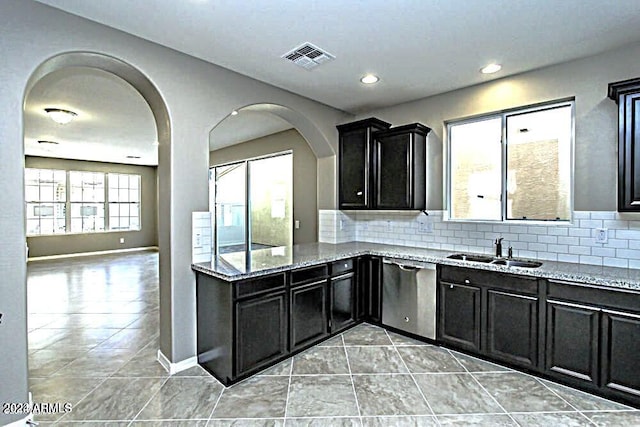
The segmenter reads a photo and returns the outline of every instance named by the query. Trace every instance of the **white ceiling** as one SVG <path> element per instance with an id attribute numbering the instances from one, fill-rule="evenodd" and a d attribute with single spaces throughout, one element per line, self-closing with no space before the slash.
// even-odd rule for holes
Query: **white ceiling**
<path id="1" fill-rule="evenodd" d="M 25 155 L 131 164 L 157 165 L 156 127 L 152 112 L 145 100 L 129 83 L 110 73 L 93 68 L 81 67 L 71 67 L 48 74 L 36 83 L 26 98 L 24 122 L 25 130 Z M 78 114 L 71 123 L 62 125 L 56 123 L 47 116 L 44 109 L 49 107 L 67 109 Z M 38 140 L 55 141 L 57 145 L 38 143 Z M 132 159 L 126 156 L 136 156 L 141 157 Z"/>
<path id="2" fill-rule="evenodd" d="M 94 1 L 72 0 L 38 0 L 50 5 L 172 48 L 348 112 L 357 112 L 396 104 L 581 57 L 640 40 L 640 0 L 350 0 L 295 1 L 291 0 L 118 0 Z M 281 55 L 304 42 L 310 42 L 334 55 L 335 60 L 308 71 L 282 59 Z M 493 60 L 503 64 L 503 71 L 488 77 L 477 71 Z M 377 73 L 382 80 L 374 86 L 365 88 L 358 80 L 366 72 Z"/>
<path id="3" fill-rule="evenodd" d="M 366 0 L 349 1 L 235 0 L 117 0 L 95 1 L 71 0 L 37 0 L 43 3 L 161 44 L 350 113 L 356 113 L 409 101 L 502 77 L 594 54 L 640 40 L 640 1 L 636 0 Z M 34 90 L 28 100 L 25 122 L 28 153 L 48 148 L 32 144 L 34 139 L 48 139 L 45 135 L 70 141 L 63 156 L 51 154 L 51 150 L 62 150 L 61 146 L 48 147 L 49 157 L 70 157 L 84 147 L 96 148 L 87 153 L 102 160 L 126 163 L 157 164 L 156 148 L 149 149 L 149 140 L 155 140 L 155 126 L 152 135 L 147 126 L 152 117 L 149 109 L 138 118 L 129 110 L 145 102 L 140 96 L 100 89 L 91 80 L 105 77 L 91 74 L 85 76 L 54 76 L 50 83 L 55 89 Z M 212 133 L 212 149 L 286 129 L 288 125 L 274 115 L 263 113 L 242 114 L 225 119 Z M 281 55 L 304 42 L 311 42 L 335 56 L 334 60 L 309 71 L 282 59 Z M 72 107 L 80 114 L 73 126 L 62 127 L 44 119 L 41 109 L 52 104 Z M 81 127 L 87 117 L 101 118 L 97 128 L 99 135 L 88 137 Z M 502 63 L 504 69 L 493 75 L 482 75 L 478 69 L 490 62 Z M 380 75 L 380 82 L 371 86 L 362 85 L 358 80 L 367 71 Z M 116 149 L 97 149 L 101 143 L 115 143 Z M 121 159 L 127 155 L 141 155 L 141 160 Z M 131 103 L 116 95 L 140 99 Z"/>

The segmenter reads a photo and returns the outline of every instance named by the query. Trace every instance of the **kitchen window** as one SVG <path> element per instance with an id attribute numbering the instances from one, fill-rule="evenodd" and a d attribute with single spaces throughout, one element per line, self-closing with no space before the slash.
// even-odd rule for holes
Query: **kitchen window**
<path id="1" fill-rule="evenodd" d="M 572 208 L 572 169 L 574 100 L 569 100 L 477 117 L 469 120 L 455 121 L 446 123 L 448 138 L 448 172 L 447 176 L 448 214 L 450 220 L 527 221 L 570 221 Z"/>
<path id="2" fill-rule="evenodd" d="M 102 232 L 107 230 L 118 231 L 133 231 L 140 230 L 141 190 L 141 176 L 136 174 L 127 174 L 26 168 L 25 173 L 25 191 L 27 236 L 62 234 L 72 234 Z"/>

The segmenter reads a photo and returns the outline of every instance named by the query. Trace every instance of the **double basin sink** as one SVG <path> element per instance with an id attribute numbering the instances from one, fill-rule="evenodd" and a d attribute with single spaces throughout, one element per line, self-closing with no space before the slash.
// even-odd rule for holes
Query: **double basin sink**
<path id="1" fill-rule="evenodd" d="M 484 263 L 509 267 L 532 268 L 537 268 L 541 266 L 542 262 L 537 261 L 508 258 L 499 258 L 488 256 L 473 254 L 454 254 L 447 257 L 447 258 L 451 259 L 471 262 Z"/>

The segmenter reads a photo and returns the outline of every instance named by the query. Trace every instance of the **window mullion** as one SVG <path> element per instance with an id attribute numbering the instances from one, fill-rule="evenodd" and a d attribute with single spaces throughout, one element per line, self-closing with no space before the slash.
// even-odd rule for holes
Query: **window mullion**
<path id="1" fill-rule="evenodd" d="M 507 167 L 507 160 L 508 146 L 506 124 L 506 114 L 502 114 L 502 119 L 501 142 L 501 151 L 502 155 L 501 164 L 501 176 L 502 180 L 501 185 L 501 193 L 500 197 L 501 207 L 501 221 L 505 221 L 507 218 L 507 178 L 508 174 Z"/>

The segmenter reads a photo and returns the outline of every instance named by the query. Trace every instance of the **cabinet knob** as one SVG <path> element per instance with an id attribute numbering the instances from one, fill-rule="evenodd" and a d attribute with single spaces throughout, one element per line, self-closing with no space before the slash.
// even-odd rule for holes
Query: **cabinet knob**
<path id="1" fill-rule="evenodd" d="M 470 284 L 471 283 L 469 279 L 465 279 L 464 282 L 466 284 Z"/>
<path id="2" fill-rule="evenodd" d="M 452 284 L 450 284 L 450 289 L 453 289 L 454 287 L 454 285 Z"/>
<path id="3" fill-rule="evenodd" d="M 345 263 L 344 266 L 344 268 L 348 268 L 348 263 Z"/>
<path id="4" fill-rule="evenodd" d="M 363 194 L 363 192 L 361 191 L 357 191 L 356 194 L 358 196 L 362 196 Z"/>

